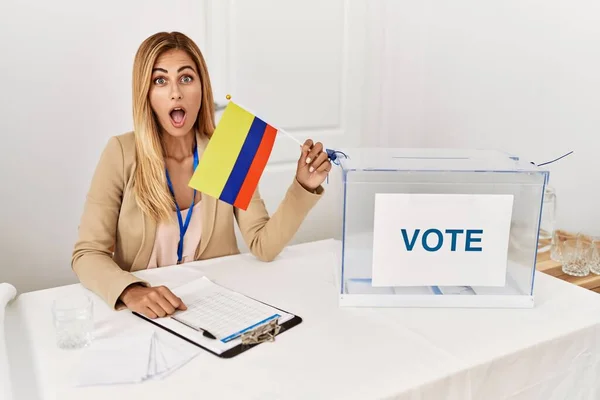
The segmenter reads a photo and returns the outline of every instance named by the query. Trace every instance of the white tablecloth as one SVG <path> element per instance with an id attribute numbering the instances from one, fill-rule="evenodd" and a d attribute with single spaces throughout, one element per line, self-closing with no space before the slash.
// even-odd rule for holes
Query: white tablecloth
<path id="1" fill-rule="evenodd" d="M 278 337 L 276 343 L 265 343 L 233 359 L 224 360 L 204 352 L 165 380 L 132 385 L 76 388 L 70 384 L 80 351 L 64 351 L 55 347 L 49 303 L 59 295 L 85 289 L 75 285 L 21 295 L 9 308 L 9 329 L 22 327 L 22 333 L 8 337 L 12 368 L 23 372 L 13 375 L 13 391 L 16 399 L 164 399 L 168 398 L 187 399 L 338 399 L 518 399 L 599 399 L 600 392 L 600 295 L 540 273 L 536 277 L 536 306 L 532 309 L 351 309 L 338 307 L 333 269 L 335 242 L 323 241 L 287 248 L 276 262 L 261 263 L 248 254 L 139 273 L 146 279 L 172 287 L 204 274 L 218 283 L 300 315 L 304 323 Z M 96 297 L 96 336 L 105 337 L 128 327 L 146 323 L 127 312 L 112 312 Z"/>

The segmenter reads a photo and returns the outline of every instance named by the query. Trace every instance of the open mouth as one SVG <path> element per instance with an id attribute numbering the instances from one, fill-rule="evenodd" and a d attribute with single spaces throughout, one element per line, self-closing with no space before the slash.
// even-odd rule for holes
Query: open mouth
<path id="1" fill-rule="evenodd" d="M 172 125 L 177 128 L 181 128 L 184 124 L 186 119 L 186 112 L 184 108 L 180 107 L 177 107 L 172 109 L 169 113 Z"/>

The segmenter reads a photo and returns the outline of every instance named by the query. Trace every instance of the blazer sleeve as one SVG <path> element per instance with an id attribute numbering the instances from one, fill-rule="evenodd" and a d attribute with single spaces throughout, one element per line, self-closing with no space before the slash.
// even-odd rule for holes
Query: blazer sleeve
<path id="1" fill-rule="evenodd" d="M 294 177 L 294 178 L 277 210 L 270 217 L 257 187 L 246 211 L 234 207 L 234 212 L 243 237 L 252 254 L 262 261 L 272 261 L 292 239 L 308 213 L 323 195 L 324 189 L 320 185 L 314 192 L 310 192 L 303 188 Z"/>
<path id="2" fill-rule="evenodd" d="M 127 286 L 138 283 L 149 286 L 147 282 L 137 278 L 129 272 L 121 269 L 113 260 L 112 256 L 116 238 L 117 226 L 125 183 L 123 148 L 118 138 L 113 136 L 109 141 L 102 154 L 93 176 L 86 199 L 78 231 L 78 237 L 72 255 L 71 266 L 83 286 L 100 296 L 113 309 L 125 307 L 119 300 L 120 295 Z"/>

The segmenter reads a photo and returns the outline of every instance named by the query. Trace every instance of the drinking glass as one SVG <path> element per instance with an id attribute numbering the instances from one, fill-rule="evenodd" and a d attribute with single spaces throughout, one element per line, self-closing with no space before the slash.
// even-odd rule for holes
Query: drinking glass
<path id="1" fill-rule="evenodd" d="M 557 262 L 562 263 L 563 259 L 564 245 L 566 241 L 572 239 L 572 235 L 562 230 L 555 230 L 552 235 L 551 252 L 551 259 Z"/>
<path id="2" fill-rule="evenodd" d="M 562 261 L 562 271 L 566 274 L 573 276 L 587 276 L 590 271 L 590 267 L 588 254 L 591 250 L 590 246 L 584 244 L 581 240 L 575 239 L 570 239 L 563 242 Z"/>
<path id="3" fill-rule="evenodd" d="M 52 306 L 52 310 L 56 336 L 56 343 L 59 348 L 66 349 L 75 349 L 88 346 L 92 342 L 93 324 L 93 303 L 90 297 L 84 294 L 74 294 L 61 297 L 55 300 Z"/>
<path id="4" fill-rule="evenodd" d="M 591 243 L 591 248 L 589 254 L 589 263 L 590 271 L 595 274 L 600 275 L 600 237 L 593 237 Z"/>

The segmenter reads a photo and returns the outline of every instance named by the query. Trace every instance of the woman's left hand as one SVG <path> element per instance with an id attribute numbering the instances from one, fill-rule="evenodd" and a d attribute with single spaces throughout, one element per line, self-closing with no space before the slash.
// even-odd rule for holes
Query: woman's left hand
<path id="1" fill-rule="evenodd" d="M 312 192 L 316 189 L 323 183 L 331 169 L 331 164 L 328 157 L 328 154 L 324 151 L 322 143 L 318 142 L 314 145 L 312 140 L 307 139 L 301 149 L 301 154 L 298 163 L 296 177 L 297 181 L 307 190 Z"/>

